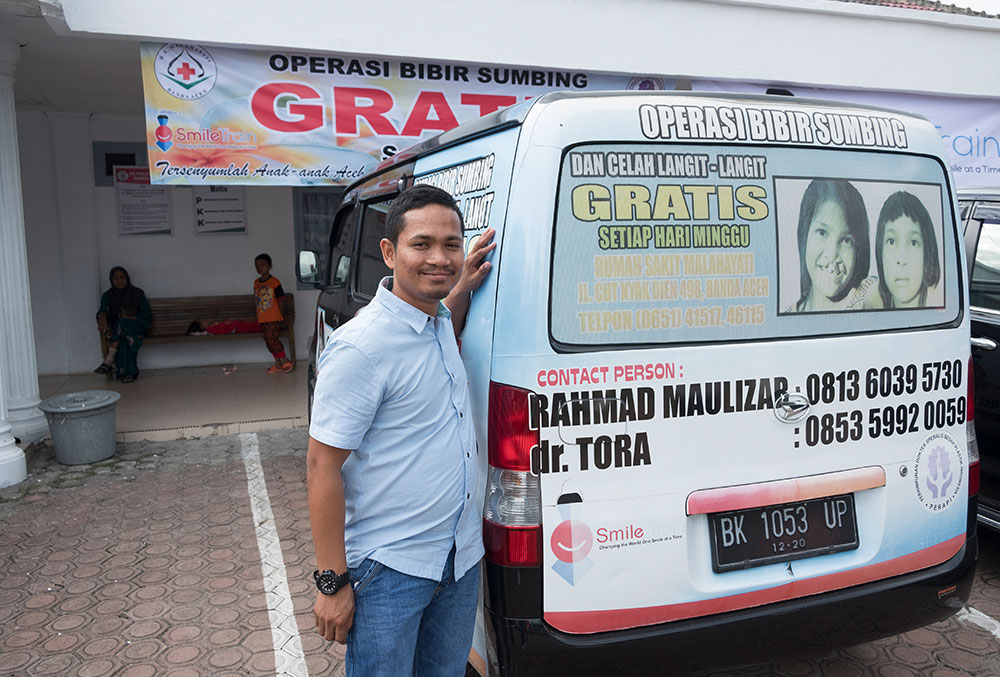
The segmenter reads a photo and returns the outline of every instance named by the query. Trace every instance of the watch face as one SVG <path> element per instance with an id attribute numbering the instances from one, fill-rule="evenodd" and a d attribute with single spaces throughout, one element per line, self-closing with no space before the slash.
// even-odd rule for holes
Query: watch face
<path id="1" fill-rule="evenodd" d="M 317 582 L 319 588 L 321 592 L 328 595 L 333 594 L 337 591 L 338 587 L 336 583 L 336 578 L 330 574 L 322 574 Z"/>
<path id="2" fill-rule="evenodd" d="M 347 573 L 337 576 L 331 570 L 326 570 L 321 573 L 317 572 L 314 575 L 317 586 L 321 593 L 328 595 L 334 594 L 340 589 L 349 583 L 349 578 Z"/>

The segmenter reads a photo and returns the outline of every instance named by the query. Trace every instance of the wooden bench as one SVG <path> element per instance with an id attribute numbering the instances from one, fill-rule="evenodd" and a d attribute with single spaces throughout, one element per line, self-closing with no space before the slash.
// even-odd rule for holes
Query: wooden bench
<path id="1" fill-rule="evenodd" d="M 151 327 L 144 339 L 144 344 L 201 342 L 240 339 L 254 339 L 260 342 L 264 351 L 263 340 L 260 332 L 191 336 L 186 333 L 191 322 L 198 321 L 205 327 L 215 322 L 231 320 L 253 322 L 257 320 L 254 294 L 191 297 L 148 298 L 152 319 Z M 279 335 L 288 337 L 291 359 L 294 364 L 296 357 L 294 327 L 295 311 L 293 294 L 288 293 L 283 298 L 284 320 Z M 108 342 L 104 332 L 100 332 L 102 357 L 107 354 Z M 108 379 L 113 377 L 109 372 Z"/>

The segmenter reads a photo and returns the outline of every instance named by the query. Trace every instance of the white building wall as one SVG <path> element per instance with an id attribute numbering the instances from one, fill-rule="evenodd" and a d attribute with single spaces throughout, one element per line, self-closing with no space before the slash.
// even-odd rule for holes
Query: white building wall
<path id="1" fill-rule="evenodd" d="M 145 290 L 147 297 L 250 294 L 254 276 L 253 257 L 264 251 L 274 259 L 274 272 L 288 292 L 295 293 L 297 350 L 305 356 L 317 291 L 295 289 L 292 189 L 287 187 L 246 187 L 245 205 L 248 235 L 200 237 L 195 235 L 192 189 L 172 186 L 173 236 L 118 236 L 114 187 L 94 187 L 91 141 L 132 141 L 143 138 L 143 119 L 20 111 L 18 118 L 30 283 L 39 374 L 77 373 L 91 370 L 100 360 L 99 342 L 94 318 L 102 292 L 108 288 L 107 271 L 116 264 L 128 268 L 134 284 Z M 140 369 L 237 363 L 267 362 L 271 360 L 262 340 L 144 346 L 140 354 Z"/>
<path id="2" fill-rule="evenodd" d="M 994 67 L 1000 21 L 958 15 L 819 0 L 508 0 L 436 0 L 432 3 L 384 0 L 374 9 L 370 3 L 285 0 L 277 12 L 271 0 L 173 0 L 160 11 L 150 11 L 148 3 L 125 0 L 49 0 L 50 24 L 66 33 L 129 36 L 163 41 L 266 46 L 427 59 L 538 66 L 551 68 L 790 83 L 841 88 L 863 88 L 974 96 L 1000 96 L 1000 70 Z"/>

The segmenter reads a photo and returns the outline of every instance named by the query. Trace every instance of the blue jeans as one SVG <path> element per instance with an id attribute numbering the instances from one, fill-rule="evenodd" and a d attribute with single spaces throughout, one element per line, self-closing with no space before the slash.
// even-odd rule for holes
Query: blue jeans
<path id="1" fill-rule="evenodd" d="M 479 567 L 473 567 L 458 580 L 454 580 L 454 548 L 445 566 L 441 582 L 407 575 L 367 558 L 359 567 L 349 569 L 354 591 L 355 610 L 352 627 L 347 636 L 346 677 L 398 677 L 412 674 L 417 677 L 464 676 L 473 637 L 479 582 Z"/>

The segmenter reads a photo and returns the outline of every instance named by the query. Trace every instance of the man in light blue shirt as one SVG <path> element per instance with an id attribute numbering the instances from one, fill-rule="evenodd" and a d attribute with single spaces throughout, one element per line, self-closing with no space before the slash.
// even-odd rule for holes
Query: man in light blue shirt
<path id="1" fill-rule="evenodd" d="M 478 288 L 491 266 L 483 258 L 493 247 L 490 230 L 464 258 L 462 216 L 449 193 L 429 186 L 418 186 L 401 194 L 393 203 L 386 218 L 387 237 L 380 242 L 383 257 L 394 276 L 383 280 L 372 303 L 332 335 L 319 361 L 308 450 L 308 477 L 310 512 L 318 569 L 314 575 L 319 591 L 314 611 L 318 630 L 326 639 L 347 643 L 347 675 L 463 675 L 472 640 L 478 587 L 478 563 L 482 556 L 481 506 L 474 503 L 479 463 L 470 411 L 467 379 L 455 339 L 463 324 L 471 290 Z"/>

